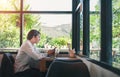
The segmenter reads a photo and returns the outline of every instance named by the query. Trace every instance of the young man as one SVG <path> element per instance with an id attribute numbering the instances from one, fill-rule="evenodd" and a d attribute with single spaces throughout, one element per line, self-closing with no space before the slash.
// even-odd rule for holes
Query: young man
<path id="1" fill-rule="evenodd" d="M 30 30 L 27 36 L 27 41 L 22 44 L 19 50 L 15 60 L 15 75 L 29 77 L 41 77 L 40 71 L 36 69 L 31 68 L 30 65 L 31 60 L 32 60 L 34 64 L 34 61 L 39 61 L 41 59 L 46 57 L 48 55 L 44 53 L 39 53 L 38 55 L 38 52 L 35 46 L 33 45 L 36 44 L 40 41 L 40 32 L 36 30 Z"/>

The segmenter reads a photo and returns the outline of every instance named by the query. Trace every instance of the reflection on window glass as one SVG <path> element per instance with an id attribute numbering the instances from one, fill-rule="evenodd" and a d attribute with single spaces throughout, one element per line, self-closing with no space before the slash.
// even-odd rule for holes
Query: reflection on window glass
<path id="1" fill-rule="evenodd" d="M 19 34 L 19 28 L 16 24 L 16 22 L 18 15 L 16 14 L 0 14 L 0 48 L 18 48 L 19 46 L 19 36 L 20 32 Z"/>
<path id="2" fill-rule="evenodd" d="M 71 11 L 72 9 L 72 0 L 25 0 L 24 6 L 24 8 L 27 7 L 29 8 L 26 10 L 36 11 Z M 25 10 L 27 9 L 23 9 Z"/>
<path id="3" fill-rule="evenodd" d="M 25 17 L 24 19 L 26 20 L 24 35 L 25 35 L 24 38 L 26 35 L 26 33 L 31 29 L 36 29 L 40 31 L 41 33 L 41 39 L 39 45 L 38 43 L 38 47 L 46 47 L 43 45 L 48 44 L 50 45 L 50 47 L 58 46 L 59 47 L 66 48 L 67 44 L 67 43 L 71 41 L 71 31 L 72 15 L 70 14 L 25 14 L 24 17 Z M 31 15 L 31 18 L 27 19 L 27 15 L 29 18 Z M 23 39 L 25 40 L 27 38 Z"/>
<path id="4" fill-rule="evenodd" d="M 20 5 L 19 7 L 20 3 L 19 5 L 20 1 L 19 3 L 20 0 L 0 0 L 0 10 L 9 11 L 16 11 L 20 10 Z"/>

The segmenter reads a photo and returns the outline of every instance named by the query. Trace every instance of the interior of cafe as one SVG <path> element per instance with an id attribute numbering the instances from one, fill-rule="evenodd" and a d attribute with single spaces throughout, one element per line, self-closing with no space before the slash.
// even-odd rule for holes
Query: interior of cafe
<path id="1" fill-rule="evenodd" d="M 120 27 L 120 0 L 0 0 L 0 77 L 120 77 L 120 33 L 119 29 Z"/>

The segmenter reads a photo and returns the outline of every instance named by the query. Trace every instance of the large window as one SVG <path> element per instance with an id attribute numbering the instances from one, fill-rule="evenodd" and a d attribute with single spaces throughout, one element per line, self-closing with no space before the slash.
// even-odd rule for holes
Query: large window
<path id="1" fill-rule="evenodd" d="M 43 48 L 45 44 L 49 44 L 49 47 L 57 46 L 61 48 L 66 48 L 67 43 L 70 42 L 71 42 L 72 16 L 72 0 L 2 0 L 0 2 L 0 27 L 0 37 L 1 35 L 0 42 L 0 49 L 13 48 L 19 48 L 21 43 L 26 40 L 26 36 L 28 31 L 31 29 L 36 29 L 40 31 L 41 33 L 41 40 L 39 44 L 38 43 L 38 47 Z M 22 37 L 23 40 L 21 40 L 21 35 Z M 21 2 L 23 1 L 23 3 Z"/>

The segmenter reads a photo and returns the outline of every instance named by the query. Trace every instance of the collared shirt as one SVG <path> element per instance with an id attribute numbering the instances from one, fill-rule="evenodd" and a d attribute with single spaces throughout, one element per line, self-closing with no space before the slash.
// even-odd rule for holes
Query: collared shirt
<path id="1" fill-rule="evenodd" d="M 30 64 L 29 64 L 31 60 L 31 59 L 36 61 L 47 56 L 47 54 L 43 53 L 39 53 L 35 47 L 36 46 L 32 45 L 32 43 L 28 40 L 22 44 L 19 50 L 15 60 L 15 72 L 21 72 L 25 70 L 30 68 Z"/>

